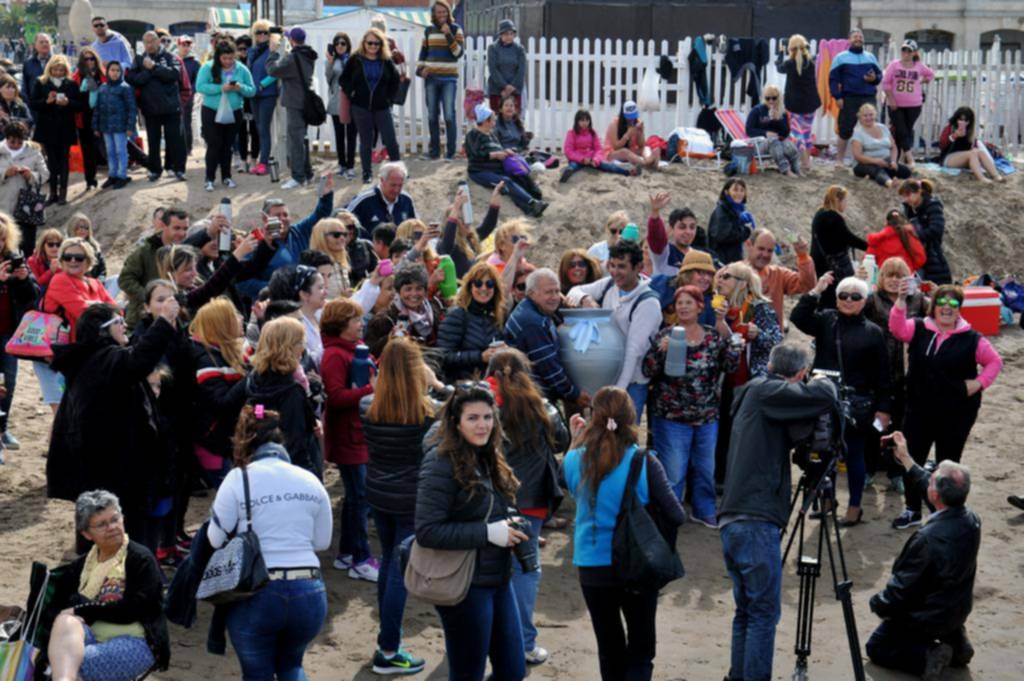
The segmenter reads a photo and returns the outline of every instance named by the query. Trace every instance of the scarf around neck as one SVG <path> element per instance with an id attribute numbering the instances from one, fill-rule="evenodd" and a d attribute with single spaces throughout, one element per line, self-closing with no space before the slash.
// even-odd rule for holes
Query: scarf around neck
<path id="1" fill-rule="evenodd" d="M 418 337 L 425 339 L 430 338 L 433 328 L 433 311 L 429 301 L 425 299 L 423 305 L 423 311 L 412 310 L 404 305 L 400 298 L 396 297 L 396 305 L 399 313 L 407 316 L 410 324 Z"/>
<path id="2" fill-rule="evenodd" d="M 126 560 L 129 537 L 125 532 L 123 544 L 114 556 L 103 562 L 99 562 L 99 549 L 95 544 L 87 554 L 81 575 L 78 592 L 90 600 L 102 602 L 113 602 L 120 601 L 124 595 L 126 580 Z"/>
<path id="3" fill-rule="evenodd" d="M 742 222 L 750 225 L 752 231 L 756 227 L 753 216 L 747 210 L 744 202 L 741 203 L 734 200 L 730 196 L 726 195 L 725 199 L 730 207 L 734 210 Z"/>

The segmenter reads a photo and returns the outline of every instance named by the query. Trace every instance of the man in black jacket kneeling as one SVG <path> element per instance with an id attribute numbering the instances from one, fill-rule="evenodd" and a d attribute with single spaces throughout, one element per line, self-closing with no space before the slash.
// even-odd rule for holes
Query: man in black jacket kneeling
<path id="1" fill-rule="evenodd" d="M 866 645 L 867 654 L 875 664 L 919 675 L 926 681 L 938 681 L 947 666 L 966 666 L 975 653 L 966 635 L 964 624 L 972 608 L 976 561 L 980 540 L 981 521 L 965 504 L 970 488 L 970 474 L 967 467 L 948 461 L 942 461 L 931 475 L 910 458 L 903 433 L 897 432 L 891 436 L 897 461 L 908 470 L 908 484 L 916 484 L 936 510 L 922 528 L 909 539 L 893 566 L 892 576 L 883 591 L 872 597 L 869 607 L 884 620 L 871 636 Z"/>

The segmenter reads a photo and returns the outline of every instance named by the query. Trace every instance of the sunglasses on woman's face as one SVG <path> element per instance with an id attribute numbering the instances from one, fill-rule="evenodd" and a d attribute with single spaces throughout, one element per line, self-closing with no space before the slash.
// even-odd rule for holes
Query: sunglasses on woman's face
<path id="1" fill-rule="evenodd" d="M 46 241 L 45 246 L 49 248 L 59 248 L 61 244 L 60 240 L 55 242 L 47 242 Z"/>
<path id="2" fill-rule="evenodd" d="M 339 45 L 348 47 L 349 45 L 348 41 L 343 40 L 339 40 L 334 43 L 336 46 L 340 46 Z"/>
<path id="3" fill-rule="evenodd" d="M 379 47 L 383 44 L 382 43 L 378 41 L 364 41 L 366 42 L 364 44 L 368 47 Z"/>
<path id="4" fill-rule="evenodd" d="M 719 279 L 723 281 L 732 279 L 736 278 L 730 273 L 726 272 L 719 275 Z"/>
<path id="5" fill-rule="evenodd" d="M 255 30 L 255 35 L 269 35 L 269 31 L 265 30 L 257 30 L 256 32 Z"/>
<path id="6" fill-rule="evenodd" d="M 60 257 L 63 262 L 75 262 L 80 263 L 85 262 L 87 258 L 84 254 L 76 254 L 66 253 Z"/>
<path id="7" fill-rule="evenodd" d="M 574 269 L 581 268 L 586 269 L 587 265 L 586 261 L 580 260 L 574 260 L 569 262 L 569 268 Z"/>
<path id="8" fill-rule="evenodd" d="M 938 307 L 949 307 L 953 309 L 957 309 L 961 306 L 961 302 L 954 298 L 947 298 L 939 298 L 935 300 L 935 305 Z"/>
<path id="9" fill-rule="evenodd" d="M 88 56 L 84 57 L 84 60 L 88 62 L 95 62 L 96 60 L 96 58 L 91 56 Z"/>
<path id="10" fill-rule="evenodd" d="M 865 298 L 862 294 L 856 292 L 852 293 L 847 292 L 837 293 L 837 298 L 842 301 L 846 301 L 859 302 Z"/>
<path id="11" fill-rule="evenodd" d="M 775 96 L 766 96 L 764 97 L 765 101 L 777 101 L 779 97 Z"/>
<path id="12" fill-rule="evenodd" d="M 617 229 L 613 228 L 608 230 L 609 234 L 613 236 L 617 236 L 621 234 L 622 230 L 623 229 Z"/>
<path id="13" fill-rule="evenodd" d="M 514 287 L 516 291 L 524 292 L 526 289 L 526 282 L 524 281 L 525 282 L 520 282 L 515 284 Z"/>
<path id="14" fill-rule="evenodd" d="M 341 238 L 346 237 L 348 233 L 344 231 L 330 231 L 332 232 L 327 232 L 327 236 L 334 238 Z"/>
<path id="15" fill-rule="evenodd" d="M 486 280 L 474 280 L 470 283 L 473 288 L 480 288 L 485 287 L 489 289 L 494 289 L 496 285 L 495 281 L 490 279 Z"/>

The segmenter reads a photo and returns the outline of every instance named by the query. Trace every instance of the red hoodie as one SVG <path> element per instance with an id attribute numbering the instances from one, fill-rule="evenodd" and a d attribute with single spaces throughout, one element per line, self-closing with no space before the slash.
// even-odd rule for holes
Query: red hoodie
<path id="1" fill-rule="evenodd" d="M 325 459 L 338 465 L 354 465 L 368 463 L 368 452 L 359 413 L 359 403 L 362 397 L 373 393 L 373 386 L 369 384 L 359 388 L 350 387 L 349 371 L 355 354 L 356 344 L 337 337 L 323 336 L 324 351 L 321 361 L 321 373 L 326 399 L 323 420 L 324 427 Z"/>
<path id="2" fill-rule="evenodd" d="M 899 257 L 907 264 L 912 273 L 924 266 L 927 259 L 924 248 L 917 236 L 910 230 L 906 231 L 910 247 L 910 253 L 905 249 L 894 227 L 887 225 L 881 231 L 868 234 L 866 239 L 868 244 L 867 253 L 875 256 L 876 262 L 879 267 L 887 260 L 894 257 Z"/>

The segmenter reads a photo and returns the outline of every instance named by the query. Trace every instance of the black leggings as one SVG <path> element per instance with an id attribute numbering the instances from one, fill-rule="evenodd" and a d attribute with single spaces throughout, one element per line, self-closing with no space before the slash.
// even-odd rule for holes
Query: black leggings
<path id="1" fill-rule="evenodd" d="M 230 125 L 215 123 L 216 111 L 203 105 L 202 110 L 202 133 L 207 146 L 205 156 L 205 179 L 209 182 L 215 181 L 218 165 L 223 180 L 229 179 L 231 175 L 231 165 L 232 153 L 242 115 L 240 110 L 234 111 L 235 123 Z"/>
<path id="2" fill-rule="evenodd" d="M 332 116 L 331 118 L 333 125 L 338 163 L 340 167 L 347 170 L 354 168 L 356 149 L 357 129 L 355 123 L 351 122 L 347 124 L 341 123 L 338 116 Z"/>
<path id="3" fill-rule="evenodd" d="M 245 113 L 243 108 L 243 115 L 238 126 L 237 138 L 238 140 L 238 151 L 241 161 L 247 161 L 250 157 L 256 161 L 259 159 L 259 137 L 254 120 L 246 120 L 245 116 L 250 114 Z"/>
<path id="4" fill-rule="evenodd" d="M 910 455 L 919 466 L 924 464 L 933 445 L 935 446 L 935 456 L 936 464 L 947 459 L 959 463 L 965 446 L 978 414 L 978 408 L 970 404 L 962 404 L 962 409 L 954 412 L 943 410 L 941 416 L 926 408 L 916 409 L 909 407 L 904 428 Z M 916 513 L 920 513 L 922 498 L 912 484 L 905 484 L 905 499 L 907 508 Z"/>
<path id="5" fill-rule="evenodd" d="M 911 177 L 911 170 L 906 166 L 902 164 L 898 164 L 895 170 L 888 166 L 885 167 L 873 164 L 857 163 L 853 169 L 855 176 L 863 178 L 867 177 L 873 180 L 880 185 L 885 186 L 891 180 L 895 178 L 902 179 L 906 179 Z"/>
<path id="6" fill-rule="evenodd" d="M 87 122 L 84 128 L 78 128 L 79 138 L 79 142 L 82 153 L 85 178 L 88 185 L 97 185 L 96 177 L 99 158 L 99 144 L 102 144 L 102 138 L 97 138 L 92 128 L 91 121 L 91 110 L 87 110 L 84 115 Z"/>
<path id="7" fill-rule="evenodd" d="M 633 592 L 621 587 L 580 585 L 589 612 L 597 642 L 599 667 L 603 681 L 646 681 L 651 679 L 656 648 L 656 629 L 655 624 L 658 594 L 656 590 Z"/>
<path id="8" fill-rule="evenodd" d="M 66 199 L 68 187 L 70 144 L 45 144 L 44 149 L 46 160 L 50 173 L 49 179 L 50 197 Z"/>
<path id="9" fill-rule="evenodd" d="M 903 107 L 896 109 L 889 108 L 889 115 L 893 130 L 893 137 L 897 146 L 901 152 L 912 150 L 914 146 L 914 125 L 920 114 L 922 107 Z"/>

